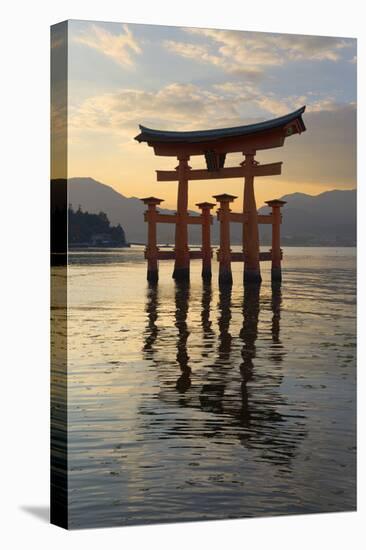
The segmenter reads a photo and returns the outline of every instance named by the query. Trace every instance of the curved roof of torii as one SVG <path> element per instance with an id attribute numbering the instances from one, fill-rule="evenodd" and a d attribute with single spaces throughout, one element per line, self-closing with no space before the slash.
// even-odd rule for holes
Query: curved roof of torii
<path id="1" fill-rule="evenodd" d="M 152 129 L 139 125 L 141 133 L 134 138 L 139 142 L 158 143 L 192 143 L 205 142 L 235 137 L 246 136 L 281 128 L 297 120 L 299 133 L 306 130 L 306 128 L 301 116 L 305 110 L 305 105 L 299 109 L 286 115 L 273 119 L 258 123 L 227 128 L 195 131 L 169 131 Z"/>

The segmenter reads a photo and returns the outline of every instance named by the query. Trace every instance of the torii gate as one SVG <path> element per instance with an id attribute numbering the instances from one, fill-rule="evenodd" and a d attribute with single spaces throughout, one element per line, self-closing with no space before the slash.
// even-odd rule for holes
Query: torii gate
<path id="1" fill-rule="evenodd" d="M 244 177 L 244 189 L 243 208 L 241 213 L 231 213 L 229 205 L 236 197 L 226 194 L 214 196 L 221 205 L 217 215 L 220 222 L 220 249 L 218 255 L 220 266 L 219 283 L 232 283 L 231 261 L 244 261 L 244 283 L 261 283 L 260 260 L 272 260 L 272 280 L 281 280 L 281 253 L 279 237 L 279 228 L 281 221 L 280 209 L 284 201 L 266 201 L 272 208 L 272 215 L 258 215 L 254 191 L 254 177 L 276 175 L 281 175 L 282 162 L 261 165 L 254 159 L 258 150 L 270 149 L 283 146 L 286 137 L 306 131 L 302 116 L 305 110 L 305 106 L 292 113 L 275 119 L 254 124 L 230 128 L 187 132 L 154 130 L 140 125 L 141 133 L 134 138 L 139 142 L 147 142 L 157 156 L 173 156 L 178 158 L 178 166 L 172 171 L 157 170 L 157 181 L 178 181 L 177 211 L 175 215 L 159 214 L 155 207 L 163 201 L 153 196 L 142 199 L 148 206 L 145 218 L 149 225 L 149 234 L 146 256 L 148 263 L 148 279 L 155 282 L 158 278 L 158 268 L 157 263 L 159 259 L 175 259 L 173 277 L 177 280 L 188 280 L 190 259 L 197 258 L 204 259 L 202 274 L 204 278 L 211 278 L 211 250 L 209 230 L 212 219 L 210 213 L 213 203 L 197 203 L 201 210 L 201 216 L 190 216 L 188 212 L 188 180 L 218 179 Z M 156 223 L 174 223 L 176 227 L 174 252 L 164 252 L 158 250 L 156 239 Z M 243 229 L 243 252 L 234 254 L 230 250 L 230 221 L 242 223 Z M 272 224 L 272 251 L 260 255 L 258 223 Z M 188 247 L 188 224 L 201 224 L 203 237 L 202 251 L 190 251 Z M 244 156 L 244 161 L 237 167 L 225 167 L 226 154 L 241 152 Z M 207 169 L 192 169 L 188 164 L 190 157 L 196 155 L 204 155 Z"/>

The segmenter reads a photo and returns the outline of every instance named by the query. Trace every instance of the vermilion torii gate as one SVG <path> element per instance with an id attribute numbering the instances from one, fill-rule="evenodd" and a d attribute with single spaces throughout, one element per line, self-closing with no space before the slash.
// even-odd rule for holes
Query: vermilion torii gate
<path id="1" fill-rule="evenodd" d="M 156 130 L 140 126 L 141 133 L 134 139 L 140 142 L 147 142 L 157 156 L 172 156 L 178 158 L 178 166 L 172 171 L 157 171 L 157 181 L 178 181 L 177 211 L 175 215 L 159 214 L 155 207 L 163 201 L 152 196 L 142 199 L 148 206 L 145 218 L 149 225 L 146 255 L 148 262 L 148 279 L 155 282 L 158 277 L 158 259 L 175 259 L 173 277 L 177 280 L 188 280 L 190 259 L 203 258 L 202 276 L 209 279 L 211 275 L 211 260 L 210 227 L 212 220 L 210 213 L 213 203 L 197 203 L 201 210 L 201 216 L 190 216 L 188 212 L 188 180 L 226 179 L 240 177 L 244 179 L 244 192 L 242 213 L 235 213 L 230 211 L 229 205 L 236 197 L 226 194 L 214 196 L 221 205 L 217 215 L 220 222 L 220 248 L 218 254 L 220 266 L 219 283 L 232 283 L 231 261 L 244 261 L 244 283 L 261 283 L 260 261 L 269 259 L 272 263 L 272 280 L 281 280 L 281 252 L 279 239 L 281 218 L 280 209 L 284 202 L 275 200 L 266 202 L 272 207 L 272 214 L 258 216 L 254 191 L 254 177 L 277 175 L 281 174 L 282 162 L 261 165 L 254 159 L 257 151 L 283 146 L 286 138 L 306 130 L 302 117 L 305 107 L 287 115 L 260 123 L 224 129 L 185 132 Z M 158 251 L 156 239 L 156 223 L 172 223 L 176 226 L 174 252 Z M 243 227 L 243 253 L 232 253 L 230 249 L 230 222 L 240 222 Z M 258 223 L 267 223 L 272 225 L 272 247 L 271 252 L 260 254 Z M 188 224 L 201 224 L 203 238 L 201 251 L 190 251 L 188 245 Z M 237 167 L 225 167 L 226 154 L 239 152 L 243 154 L 245 160 Z M 205 156 L 206 169 L 192 169 L 188 164 L 190 157 L 196 155 Z"/>

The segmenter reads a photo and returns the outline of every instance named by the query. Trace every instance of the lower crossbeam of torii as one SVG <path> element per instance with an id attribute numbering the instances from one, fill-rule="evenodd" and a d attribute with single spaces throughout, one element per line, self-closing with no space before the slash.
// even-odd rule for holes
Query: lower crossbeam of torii
<path id="1" fill-rule="evenodd" d="M 175 214 L 162 214 L 157 211 L 157 206 L 164 200 L 153 196 L 140 199 L 148 206 L 144 216 L 148 226 L 148 237 L 145 255 L 148 264 L 147 277 L 150 282 L 156 282 L 158 278 L 158 260 L 174 259 L 173 279 L 186 281 L 190 278 L 190 259 L 202 259 L 202 276 L 204 280 L 210 280 L 212 276 L 211 266 L 212 252 L 210 230 L 212 223 L 211 209 L 216 205 L 210 202 L 197 203 L 201 215 L 191 216 L 188 211 L 188 181 L 214 179 L 243 178 L 244 186 L 242 212 L 231 212 L 230 204 L 238 197 L 225 193 L 213 196 L 219 205 L 217 213 L 220 229 L 220 245 L 217 257 L 219 264 L 219 284 L 232 284 L 231 262 L 239 261 L 244 263 L 243 278 L 245 284 L 261 282 L 260 261 L 271 261 L 271 281 L 281 281 L 282 276 L 281 267 L 282 253 L 280 242 L 281 209 L 285 202 L 277 199 L 266 201 L 273 211 L 267 215 L 258 215 L 254 189 L 254 177 L 281 175 L 282 162 L 260 165 L 255 159 L 256 151 L 283 147 L 286 138 L 300 133 L 306 130 L 302 117 L 305 106 L 292 113 L 275 119 L 254 124 L 224 129 L 185 132 L 153 130 L 140 125 L 141 132 L 135 139 L 140 142 L 145 142 L 152 147 L 156 156 L 170 156 L 178 158 L 178 165 L 175 170 L 167 171 L 157 170 L 157 181 L 178 181 L 177 202 L 177 210 Z M 175 244 L 174 251 L 160 251 L 157 242 L 157 230 L 155 226 L 159 223 L 175 224 Z M 193 251 L 188 248 L 188 228 L 189 224 L 200 224 L 202 229 L 202 244 L 201 251 Z M 272 246 L 269 252 L 260 253 L 259 232 L 258 224 L 272 224 Z M 232 222 L 242 224 L 242 252 L 232 252 L 230 246 L 230 226 Z M 227 153 L 243 153 L 244 159 L 238 167 L 224 167 Z M 205 157 L 206 169 L 192 169 L 189 165 L 190 156 L 201 155 Z"/>

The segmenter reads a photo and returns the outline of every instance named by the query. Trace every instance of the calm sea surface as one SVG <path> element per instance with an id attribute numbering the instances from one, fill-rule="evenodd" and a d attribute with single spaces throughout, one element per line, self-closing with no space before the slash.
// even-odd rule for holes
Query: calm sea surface
<path id="1" fill-rule="evenodd" d="M 159 286 L 148 287 L 142 249 L 132 249 L 72 252 L 69 257 L 69 324 L 68 328 L 69 506 L 70 528 L 112 526 L 131 524 L 355 510 L 356 476 L 355 400 L 356 364 L 355 248 L 286 248 L 282 289 L 271 289 L 269 263 L 262 264 L 263 283 L 258 291 L 242 289 L 242 265 L 233 263 L 234 284 L 231 291 L 217 288 L 217 262 L 211 285 L 201 284 L 199 260 L 191 263 L 191 285 L 177 286 L 171 278 L 172 262 L 161 262 Z"/>

